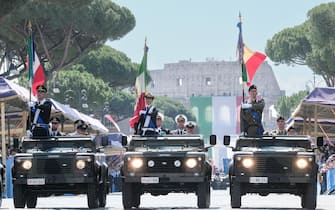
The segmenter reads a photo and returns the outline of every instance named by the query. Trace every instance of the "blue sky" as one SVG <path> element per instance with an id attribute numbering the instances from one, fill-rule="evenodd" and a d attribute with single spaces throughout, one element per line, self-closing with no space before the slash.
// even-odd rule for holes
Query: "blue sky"
<path id="1" fill-rule="evenodd" d="M 175 63 L 181 60 L 188 60 L 202 62 L 208 59 L 231 61 L 236 61 L 236 49 L 238 34 L 237 24 L 239 20 L 238 15 L 241 11 L 243 26 L 243 36 L 244 42 L 251 50 L 264 52 L 267 40 L 271 39 L 274 34 L 286 28 L 299 25 L 307 19 L 307 12 L 314 7 L 332 1 L 326 0 L 284 0 L 280 1 L 262 0 L 249 1 L 245 0 L 233 0 L 227 1 L 219 0 L 114 0 L 118 5 L 126 7 L 134 14 L 136 21 L 135 28 L 119 40 L 108 42 L 110 46 L 125 53 L 133 62 L 140 63 L 143 53 L 144 40 L 146 36 L 149 48 L 148 59 L 148 69 L 162 69 L 165 63 Z M 312 86 L 313 76 L 312 72 L 308 67 L 300 66 L 275 65 L 267 58 L 277 78 L 281 89 L 288 95 L 305 89 L 306 85 Z M 316 76 L 316 85 L 323 85 L 321 78 Z"/>

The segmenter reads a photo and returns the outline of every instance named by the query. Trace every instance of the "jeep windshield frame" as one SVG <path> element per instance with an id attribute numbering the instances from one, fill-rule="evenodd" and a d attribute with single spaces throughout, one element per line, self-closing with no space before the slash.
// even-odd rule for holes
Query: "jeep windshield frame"
<path id="1" fill-rule="evenodd" d="M 294 148 L 299 150 L 299 149 L 307 151 L 312 150 L 310 138 L 305 136 L 278 136 L 274 137 L 269 137 L 255 138 L 241 137 L 237 140 L 235 150 L 243 150 L 243 148 L 257 148 L 261 149 L 270 148 Z"/>
<path id="2" fill-rule="evenodd" d="M 96 146 L 94 141 L 90 138 L 85 138 L 87 137 L 81 138 L 72 137 L 68 138 L 64 137 L 65 138 L 60 138 L 54 139 L 54 138 L 38 140 L 32 139 L 34 140 L 28 139 L 30 140 L 27 139 L 22 142 L 22 152 L 28 153 L 35 152 L 55 152 L 59 151 L 66 152 L 64 151 L 85 152 L 93 152 L 93 153 L 97 152 Z"/>
<path id="3" fill-rule="evenodd" d="M 194 151 L 203 150 L 204 148 L 204 142 L 201 136 L 197 135 L 191 136 L 181 136 L 172 135 L 168 136 L 164 136 L 150 137 L 145 136 L 145 137 L 134 136 L 131 140 L 129 144 L 128 150 L 132 151 L 151 150 L 189 150 Z"/>

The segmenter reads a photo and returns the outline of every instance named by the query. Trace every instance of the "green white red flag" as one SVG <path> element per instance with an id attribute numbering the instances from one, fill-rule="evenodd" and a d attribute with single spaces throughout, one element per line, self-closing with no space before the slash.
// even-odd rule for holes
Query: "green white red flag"
<path id="1" fill-rule="evenodd" d="M 37 92 L 36 91 L 36 87 L 39 85 L 43 85 L 45 82 L 45 76 L 44 71 L 37 54 L 34 47 L 34 41 L 33 34 L 31 28 L 31 23 L 29 23 L 28 27 L 30 31 L 29 33 L 30 33 L 28 40 L 28 64 L 27 64 L 29 71 L 29 77 L 30 87 L 32 91 L 34 96 L 36 96 Z"/>
<path id="2" fill-rule="evenodd" d="M 140 110 L 144 110 L 145 108 L 145 102 L 144 97 L 146 90 L 147 67 L 147 56 L 148 48 L 145 41 L 144 52 L 144 54 L 142 60 L 137 77 L 135 83 L 135 94 L 137 98 L 137 101 L 135 106 L 134 115 L 129 121 L 131 129 L 132 127 L 133 129 L 135 125 L 138 121 L 140 117 L 140 113 L 139 115 Z"/>

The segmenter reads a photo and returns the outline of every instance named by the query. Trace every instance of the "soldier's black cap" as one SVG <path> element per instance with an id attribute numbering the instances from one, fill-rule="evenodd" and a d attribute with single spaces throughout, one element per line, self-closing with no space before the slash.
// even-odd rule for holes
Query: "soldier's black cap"
<path id="1" fill-rule="evenodd" d="M 288 128 L 288 131 L 292 130 L 296 130 L 295 127 L 291 126 Z"/>
<path id="2" fill-rule="evenodd" d="M 279 116 L 276 121 L 279 122 L 277 121 L 284 120 L 285 122 L 285 118 L 281 116 Z"/>
<path id="3" fill-rule="evenodd" d="M 84 123 L 85 124 L 81 124 L 77 126 L 77 129 L 83 130 L 87 130 L 88 129 L 88 125 Z"/>
<path id="4" fill-rule="evenodd" d="M 253 85 L 250 86 L 248 90 L 249 91 L 253 89 L 256 89 L 257 91 L 257 86 L 253 84 Z"/>
<path id="5" fill-rule="evenodd" d="M 83 120 L 79 119 L 75 121 L 74 122 L 75 125 L 84 124 L 85 122 Z"/>
<path id="6" fill-rule="evenodd" d="M 51 123 L 55 122 L 56 123 L 60 123 L 60 118 L 56 117 L 52 117 L 50 120 Z"/>
<path id="7" fill-rule="evenodd" d="M 38 85 L 36 88 L 37 91 L 43 91 L 47 92 L 47 88 L 43 85 Z"/>

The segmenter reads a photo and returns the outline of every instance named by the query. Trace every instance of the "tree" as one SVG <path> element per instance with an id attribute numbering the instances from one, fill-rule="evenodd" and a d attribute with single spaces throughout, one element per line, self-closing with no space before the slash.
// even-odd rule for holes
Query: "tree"
<path id="1" fill-rule="evenodd" d="M 288 119 L 297 107 L 303 98 L 304 98 L 308 95 L 308 91 L 304 90 L 305 91 L 300 91 L 290 96 L 284 96 L 280 97 L 275 106 L 275 109 L 278 110 L 279 114 L 285 118 Z"/>
<path id="2" fill-rule="evenodd" d="M 38 54 L 41 58 L 40 60 L 44 63 L 49 75 L 53 72 L 66 67 L 72 64 L 89 51 L 97 48 L 101 46 L 108 40 L 114 40 L 119 39 L 135 27 L 135 18 L 127 8 L 121 7 L 109 0 L 93 0 L 89 1 L 77 0 L 68 1 L 64 0 L 55 1 L 37 0 L 27 0 L 25 4 L 18 5 L 8 14 L 1 19 L 0 38 L 0 53 L 2 60 L 5 56 L 16 62 L 17 66 L 21 69 L 25 64 L 25 60 L 27 52 L 25 40 L 28 36 L 27 24 L 31 21 L 34 34 L 35 46 Z M 19 75 L 14 75 L 9 78 L 19 77 L 23 72 L 22 70 Z"/>
<path id="3" fill-rule="evenodd" d="M 322 4 L 310 10 L 307 15 L 308 19 L 303 24 L 290 28 L 285 29 L 274 35 L 272 39 L 267 41 L 267 43 L 265 51 L 269 58 L 277 64 L 300 65 L 307 65 L 316 74 L 322 76 L 327 86 L 334 87 L 335 83 L 335 53 L 334 55 L 335 47 L 335 38 L 333 35 L 335 32 L 335 2 L 324 4 Z"/>
<path id="4" fill-rule="evenodd" d="M 117 88 L 123 88 L 133 86 L 135 82 L 135 80 L 139 66 L 138 64 L 132 63 L 130 59 L 123 53 L 116 50 L 109 46 L 104 46 L 99 48 L 91 51 L 80 59 L 79 63 L 86 67 L 80 71 L 90 71 L 93 75 L 102 79 L 107 83 L 108 83 L 110 87 Z"/>
<path id="5" fill-rule="evenodd" d="M 106 102 L 108 103 L 112 96 L 113 92 L 112 90 L 103 80 L 95 78 L 93 75 L 87 72 L 80 72 L 76 70 L 66 70 L 55 73 L 52 78 L 48 83 L 49 97 L 53 98 L 58 101 L 62 103 L 68 104 L 72 107 L 76 108 L 86 113 L 94 112 L 96 111 L 100 114 L 100 110 Z"/>

